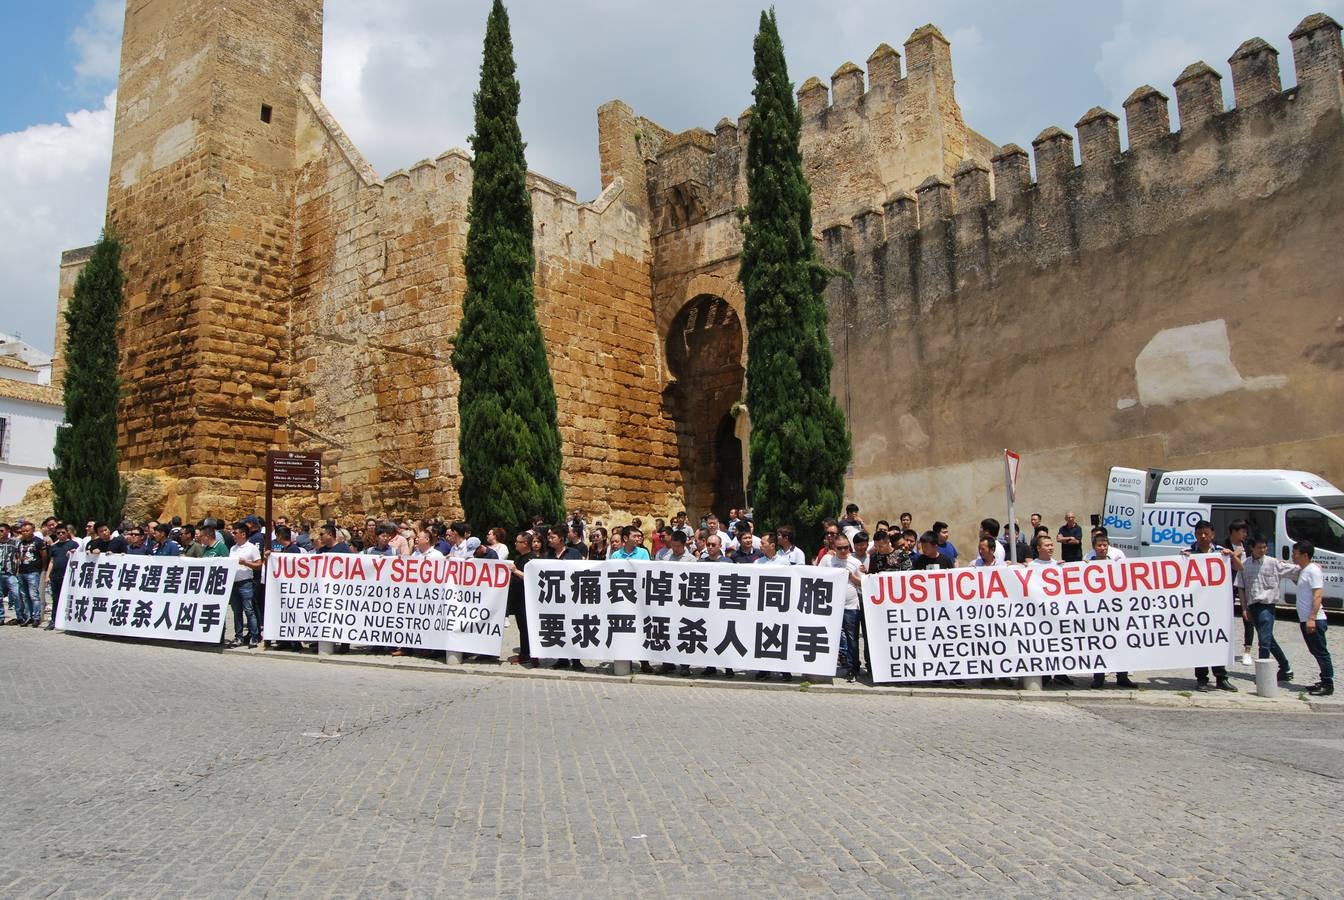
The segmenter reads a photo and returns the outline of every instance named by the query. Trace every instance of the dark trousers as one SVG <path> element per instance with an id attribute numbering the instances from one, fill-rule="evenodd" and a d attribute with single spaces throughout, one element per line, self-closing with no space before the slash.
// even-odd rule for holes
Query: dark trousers
<path id="1" fill-rule="evenodd" d="M 519 638 L 520 644 L 519 655 L 521 659 L 526 660 L 531 658 L 529 637 L 527 624 L 525 600 L 521 597 L 514 598 L 511 593 L 508 611 L 513 617 L 519 632 Z"/>
<path id="2" fill-rule="evenodd" d="M 1205 683 L 1209 681 L 1209 667 L 1197 667 L 1195 671 L 1196 682 Z M 1225 666 L 1213 666 L 1212 670 L 1215 677 L 1219 682 L 1227 679 L 1227 671 Z"/>
<path id="3" fill-rule="evenodd" d="M 53 628 L 58 621 L 58 609 L 61 592 L 65 575 L 64 571 L 57 572 L 53 570 L 49 578 L 49 584 L 51 591 L 51 611 L 49 625 Z"/>
<path id="4" fill-rule="evenodd" d="M 1320 681 L 1323 686 L 1333 687 L 1333 666 L 1326 640 L 1327 622 L 1323 620 L 1316 620 L 1314 631 L 1308 631 L 1305 623 L 1300 623 L 1300 628 L 1308 649 L 1312 654 L 1320 668 Z"/>

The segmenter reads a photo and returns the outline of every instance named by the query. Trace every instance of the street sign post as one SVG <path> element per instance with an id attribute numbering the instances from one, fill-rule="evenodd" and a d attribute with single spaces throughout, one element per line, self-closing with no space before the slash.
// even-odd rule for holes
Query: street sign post
<path id="1" fill-rule="evenodd" d="M 320 491 L 321 473 L 321 452 L 287 451 L 267 451 L 267 470 L 268 486 L 281 491 Z"/>
<path id="2" fill-rule="evenodd" d="M 263 526 L 262 554 L 263 568 L 267 563 L 272 544 L 273 525 L 273 493 L 277 490 L 284 492 L 306 491 L 319 492 L 321 484 L 322 452 L 268 450 L 266 456 L 266 479 L 265 506 Z M 325 653 L 332 653 L 333 646 L 329 643 L 325 643 Z M 321 643 L 318 652 L 324 652 Z"/>
<path id="3" fill-rule="evenodd" d="M 1007 498 L 1008 518 L 1006 525 L 1006 543 L 1011 564 L 1015 565 L 1018 561 L 1016 557 L 1017 535 L 1015 528 L 1015 515 L 1016 485 L 1020 462 L 1020 454 L 1004 448 L 1005 484 Z M 1027 690 L 1042 690 L 1042 680 L 1040 676 L 1025 676 L 1020 679 L 1021 686 Z"/>

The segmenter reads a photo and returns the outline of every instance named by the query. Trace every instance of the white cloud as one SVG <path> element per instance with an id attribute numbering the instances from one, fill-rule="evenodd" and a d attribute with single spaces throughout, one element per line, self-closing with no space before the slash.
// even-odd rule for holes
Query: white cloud
<path id="1" fill-rule="evenodd" d="M 0 272 L 5 273 L 4 318 L 6 331 L 21 334 L 26 341 L 47 352 L 53 348 L 55 311 L 60 252 L 92 243 L 98 238 L 104 218 L 115 104 L 113 93 L 100 109 L 70 113 L 63 124 L 34 125 L 22 131 L 0 135 L 0 234 L 7 236 L 0 244 Z"/>
<path id="2" fill-rule="evenodd" d="M 1185 0 L 1180 4 L 1157 3 L 1146 0 L 1125 0 L 1120 16 L 1098 54 L 1094 70 L 1105 85 L 1117 114 L 1124 98 L 1139 85 L 1150 84 L 1172 98 L 1171 115 L 1173 128 L 1178 127 L 1173 82 L 1187 65 L 1203 59 L 1223 76 L 1222 84 L 1226 105 L 1232 106 L 1233 88 L 1227 60 L 1241 43 L 1251 37 L 1260 36 L 1279 51 L 1282 83 L 1286 86 L 1295 82 L 1289 34 L 1305 16 L 1322 10 L 1338 18 L 1344 13 L 1344 0 L 1290 0 L 1269 4 L 1256 0 Z"/>
<path id="3" fill-rule="evenodd" d="M 1069 125 L 1090 106 L 1103 105 L 1120 114 L 1122 101 L 1137 85 L 1150 82 L 1166 92 L 1184 65 L 1202 57 L 1226 74 L 1226 59 L 1241 41 L 1258 33 L 1280 50 L 1285 84 L 1293 81 L 1288 33 L 1302 17 L 1319 9 L 1344 19 L 1344 0 L 1184 0 L 1127 0 L 1121 5 L 1078 4 L 1070 0 L 1036 0 L 1025 14 L 1016 6 L 967 0 L 851 0 L 840 5 L 812 0 L 774 0 L 794 83 L 815 74 L 825 79 L 847 58 L 861 65 L 879 41 L 899 48 L 913 29 L 932 21 L 952 42 L 958 97 L 969 124 L 997 142 L 1015 141 L 1025 146 L 1047 124 Z M 762 5 L 713 0 L 564 0 L 507 0 L 523 95 L 521 120 L 530 166 L 592 198 L 599 188 L 595 109 L 616 97 L 673 131 L 736 117 L 751 101 L 751 46 Z M 488 3 L 475 0 L 325 0 L 323 98 L 357 145 L 381 174 L 468 142 Z M 112 127 L 112 106 L 69 114 L 62 124 L 40 125 L 0 137 L 0 225 L 11 238 L 0 247 L 6 314 L 38 346 L 50 346 L 59 252 L 95 241 L 103 222 Z M 83 83 L 116 78 L 124 0 L 83 0 L 90 8 L 70 38 L 71 70 Z"/>
<path id="4" fill-rule="evenodd" d="M 75 74 L 83 79 L 100 80 L 114 79 L 118 76 L 121 37 L 125 7 L 123 0 L 96 0 L 81 23 L 73 32 L 70 39 L 77 52 L 74 67 Z"/>

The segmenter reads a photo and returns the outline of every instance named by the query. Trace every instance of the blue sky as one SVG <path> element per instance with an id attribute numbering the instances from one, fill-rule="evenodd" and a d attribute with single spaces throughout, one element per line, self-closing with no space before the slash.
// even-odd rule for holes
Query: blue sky
<path id="1" fill-rule="evenodd" d="M 1104 3 L 1027 0 L 1014 4 L 971 0 L 775 0 L 794 84 L 814 74 L 825 80 L 846 59 L 862 64 L 880 41 L 899 48 L 911 31 L 928 21 L 937 24 L 951 41 L 958 100 L 969 124 L 996 142 L 1024 145 L 1049 124 L 1067 129 L 1094 104 L 1119 112 L 1131 89 L 1148 82 L 1174 97 L 1170 84 L 1185 65 L 1202 58 L 1224 74 L 1225 99 L 1232 104 L 1226 60 L 1243 39 L 1260 35 L 1279 50 L 1284 86 L 1294 83 L 1288 34 L 1304 16 L 1320 10 L 1344 20 L 1344 0 L 1120 0 Z M 113 119 L 113 94 L 125 0 L 0 0 L 8 27 L 0 40 L 0 328 L 51 351 L 59 252 L 96 241 L 104 212 Z M 592 197 L 598 189 L 595 109 L 616 96 L 673 131 L 735 117 L 750 101 L 751 41 L 761 6 L 738 0 L 509 0 L 523 96 L 521 119 L 531 167 Z M 323 99 L 381 174 L 467 143 L 487 0 L 326 0 Z"/>

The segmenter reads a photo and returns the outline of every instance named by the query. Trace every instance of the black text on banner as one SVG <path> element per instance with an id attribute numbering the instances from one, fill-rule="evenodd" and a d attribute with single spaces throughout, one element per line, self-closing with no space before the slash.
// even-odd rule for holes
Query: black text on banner
<path id="1" fill-rule="evenodd" d="M 831 568 L 695 563 L 688 564 L 610 560 L 605 562 L 533 560 L 524 570 L 530 649 L 536 657 L 643 661 L 834 676 L 844 601 L 845 571 Z"/>
<path id="2" fill-rule="evenodd" d="M 60 625 L 65 631 L 149 639 L 220 643 L 236 567 L 228 558 L 203 559 L 75 552 L 71 554 L 59 604 Z"/>

